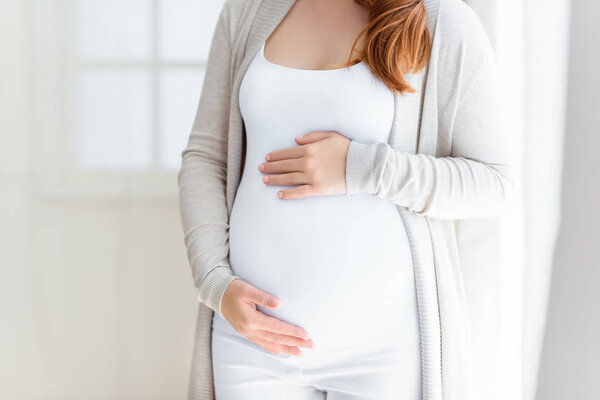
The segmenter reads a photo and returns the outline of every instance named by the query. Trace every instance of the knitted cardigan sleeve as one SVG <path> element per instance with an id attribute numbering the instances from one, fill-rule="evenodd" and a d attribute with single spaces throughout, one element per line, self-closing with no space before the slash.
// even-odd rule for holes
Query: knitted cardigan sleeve
<path id="1" fill-rule="evenodd" d="M 203 87 L 192 129 L 186 146 L 182 153 L 182 162 L 178 177 L 180 214 L 184 232 L 184 239 L 195 285 L 198 289 L 199 300 L 221 315 L 221 301 L 224 293 L 230 282 L 238 277 L 234 275 L 228 260 L 228 215 L 226 203 L 227 133 L 231 84 L 230 75 L 231 42 L 229 10 L 227 3 L 223 8 L 216 24 L 205 72 Z"/>
<path id="2" fill-rule="evenodd" d="M 436 157 L 424 154 L 411 154 L 394 149 L 386 142 L 365 143 L 351 141 L 346 158 L 346 194 L 368 193 L 393 202 L 417 214 L 440 219 L 456 219 L 478 217 L 492 217 L 501 213 L 514 189 L 514 161 L 513 148 L 508 133 L 503 127 L 502 107 L 493 51 L 489 41 L 483 40 L 484 46 L 480 46 L 471 59 L 478 59 L 476 72 L 473 76 L 451 77 L 466 83 L 461 87 L 452 126 L 442 121 L 438 129 L 448 129 L 452 138 L 451 157 Z"/>

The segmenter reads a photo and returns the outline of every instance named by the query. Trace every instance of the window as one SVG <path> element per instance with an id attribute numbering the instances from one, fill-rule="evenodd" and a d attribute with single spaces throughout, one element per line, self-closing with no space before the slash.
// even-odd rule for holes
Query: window
<path id="1" fill-rule="evenodd" d="M 213 0 L 77 0 L 77 56 L 78 60 L 76 129 L 78 159 L 83 167 L 97 169 L 177 169 L 180 164 L 180 156 L 188 137 L 199 97 L 204 75 L 204 68 L 214 27 L 223 2 Z"/>
<path id="2" fill-rule="evenodd" d="M 36 0 L 36 59 L 41 67 L 37 70 L 38 98 L 53 99 L 54 106 L 40 101 L 38 123 L 44 130 L 49 129 L 47 122 L 54 122 L 54 141 L 50 140 L 54 155 L 63 159 L 47 165 L 60 165 L 53 180 L 55 184 L 72 192 L 107 192 L 122 193 L 134 187 L 146 187 L 161 191 L 161 180 L 167 181 L 172 194 L 175 173 L 180 168 L 181 154 L 191 129 L 204 78 L 204 72 L 214 28 L 225 0 L 80 0 L 58 1 Z"/>

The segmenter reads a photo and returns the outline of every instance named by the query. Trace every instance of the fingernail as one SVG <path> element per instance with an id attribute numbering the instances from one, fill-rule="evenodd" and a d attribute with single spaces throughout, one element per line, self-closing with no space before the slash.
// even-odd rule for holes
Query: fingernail
<path id="1" fill-rule="evenodd" d="M 263 179 L 263 180 L 265 183 L 268 182 L 268 176 L 264 176 Z"/>
<path id="2" fill-rule="evenodd" d="M 282 192 L 278 192 L 278 197 L 281 198 L 283 197 L 283 193 Z"/>
<path id="3" fill-rule="evenodd" d="M 297 136 L 296 139 L 299 139 L 303 137 L 305 135 L 299 135 L 301 136 Z"/>
<path id="4" fill-rule="evenodd" d="M 261 172 L 262 171 L 264 170 L 264 164 L 261 163 L 258 168 Z"/>
<path id="5" fill-rule="evenodd" d="M 267 161 L 270 161 L 270 154 L 267 154 L 265 158 Z"/>

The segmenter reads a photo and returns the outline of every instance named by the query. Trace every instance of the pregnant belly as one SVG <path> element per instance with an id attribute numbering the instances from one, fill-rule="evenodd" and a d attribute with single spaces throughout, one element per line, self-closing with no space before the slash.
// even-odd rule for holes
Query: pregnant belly
<path id="1" fill-rule="evenodd" d="M 277 198 L 276 191 L 287 187 L 263 185 L 260 174 L 246 170 L 237 192 L 229 222 L 229 259 L 234 273 L 253 285 L 280 298 L 282 302 L 278 309 L 258 308 L 266 314 L 304 328 L 309 332 L 316 346 L 325 347 L 347 346 L 373 340 L 394 341 L 418 333 L 418 320 L 411 251 L 402 219 L 394 204 L 367 194 L 310 197 L 302 199 L 284 200 Z"/>

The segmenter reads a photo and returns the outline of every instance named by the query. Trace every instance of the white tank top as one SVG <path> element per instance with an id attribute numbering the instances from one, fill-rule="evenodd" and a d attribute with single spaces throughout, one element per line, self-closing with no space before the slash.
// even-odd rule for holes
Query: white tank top
<path id="1" fill-rule="evenodd" d="M 393 203 L 368 194 L 324 196 L 287 200 L 277 198 L 277 190 L 293 187 L 265 185 L 258 167 L 268 152 L 298 145 L 293 138 L 311 131 L 337 131 L 348 138 L 367 143 L 380 141 L 387 142 L 391 131 L 394 109 L 394 95 L 362 62 L 347 68 L 328 70 L 309 70 L 286 67 L 269 61 L 264 57 L 264 42 L 247 70 L 240 86 L 239 102 L 247 137 L 244 171 L 237 191 L 229 221 L 229 260 L 234 273 L 255 286 L 280 298 L 283 302 L 277 310 L 258 306 L 259 311 L 307 329 L 316 347 L 329 348 L 383 341 L 413 340 L 418 334 L 418 319 L 411 250 L 401 216 Z M 232 331 L 232 326 L 215 312 L 214 324 Z"/>

